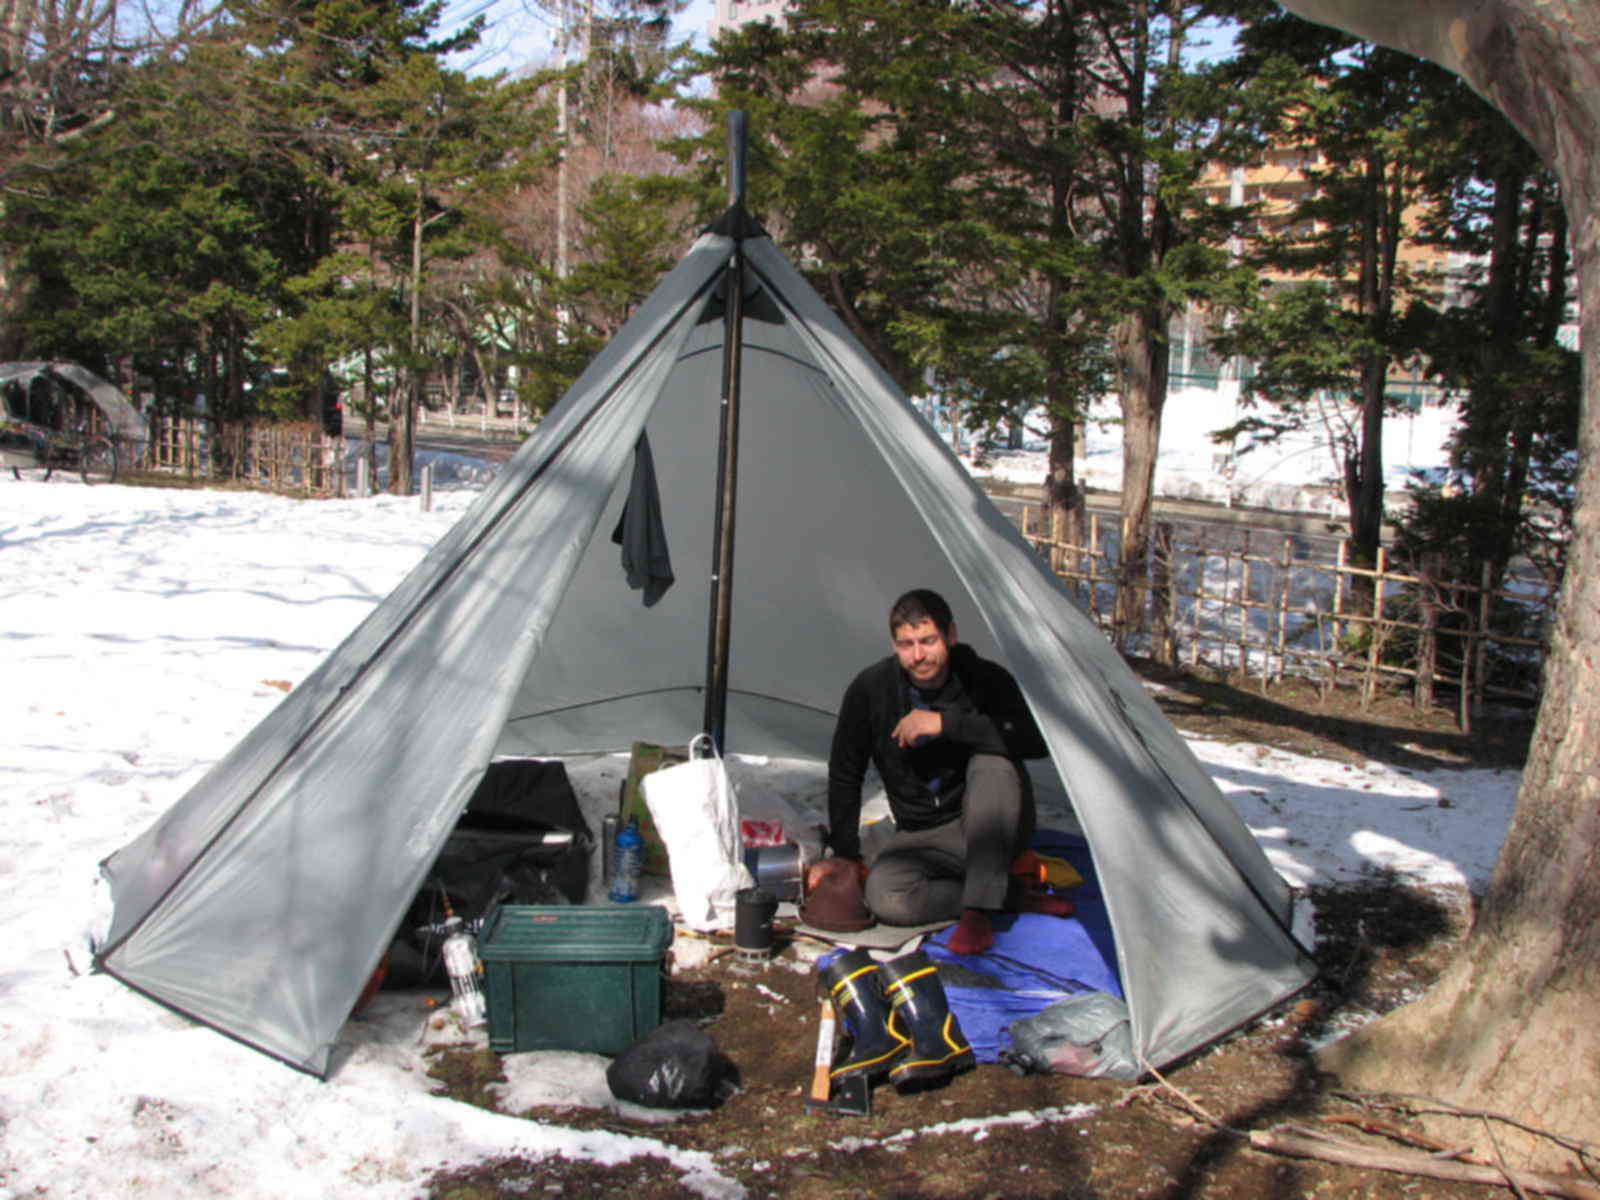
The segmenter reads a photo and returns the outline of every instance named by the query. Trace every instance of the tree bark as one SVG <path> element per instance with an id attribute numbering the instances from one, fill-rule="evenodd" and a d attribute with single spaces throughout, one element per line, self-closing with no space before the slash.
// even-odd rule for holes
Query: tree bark
<path id="1" fill-rule="evenodd" d="M 407 371 L 407 385 L 399 396 L 400 411 L 390 425 L 390 492 L 397 495 L 411 495 L 413 488 L 415 429 L 416 414 L 423 388 L 423 368 L 421 364 L 421 320 L 422 240 L 426 223 L 423 210 L 425 194 L 418 187 L 412 224 L 409 331 L 410 362 Z"/>
<path id="2" fill-rule="evenodd" d="M 1146 308 L 1129 315 L 1118 330 L 1123 460 L 1120 518 L 1120 573 L 1116 627 L 1123 633 L 1137 632 L 1146 626 L 1150 526 L 1161 421 L 1167 392 L 1170 349 L 1163 323 L 1164 308 L 1156 311 Z"/>
<path id="3" fill-rule="evenodd" d="M 1385 409 L 1388 366 L 1388 356 L 1377 351 L 1363 364 L 1360 381 L 1360 422 L 1358 443 L 1347 456 L 1345 466 L 1347 506 L 1350 520 L 1352 563 L 1365 569 L 1375 565 L 1380 544 L 1385 509 L 1382 428 Z M 1352 593 L 1359 609 L 1369 604 L 1373 589 L 1365 579 L 1358 577 Z"/>
<path id="4" fill-rule="evenodd" d="M 1498 589 L 1516 540 L 1513 531 L 1520 517 L 1526 474 L 1525 460 L 1519 469 L 1517 459 L 1527 453 L 1529 439 L 1512 434 L 1516 399 L 1505 386 L 1505 373 L 1522 333 L 1515 322 L 1523 307 L 1526 270 L 1522 267 L 1535 253 L 1540 228 L 1529 229 L 1525 252 L 1522 235 L 1523 197 L 1528 173 L 1518 161 L 1504 164 L 1495 179 L 1487 286 L 1484 302 L 1486 336 L 1481 351 L 1481 377 L 1472 383 L 1471 401 L 1476 419 L 1492 433 L 1504 432 L 1513 455 L 1501 457 L 1498 438 L 1491 437 L 1492 454 L 1473 472 L 1471 487 L 1492 504 L 1500 516 L 1489 555 L 1491 585 Z"/>
<path id="5" fill-rule="evenodd" d="M 1151 518 L 1161 422 L 1169 386 L 1171 301 L 1151 296 L 1121 322 L 1116 339 L 1121 414 L 1123 419 L 1123 470 L 1120 512 L 1119 583 L 1115 625 L 1120 635 L 1147 628 Z M 1123 188 L 1118 200 L 1122 217 L 1121 270 L 1130 281 L 1160 267 L 1174 241 L 1174 222 L 1158 183 L 1160 167 L 1144 152 L 1131 152 L 1122 172 Z M 1148 6 L 1140 3 L 1130 76 L 1143 81 L 1149 71 L 1153 18 Z M 1168 26 L 1166 69 L 1175 73 L 1182 69 L 1182 4 L 1171 0 L 1162 7 Z M 1143 125 L 1146 117 L 1143 88 L 1129 90 L 1129 124 Z M 1164 140 L 1171 139 L 1171 106 L 1161 119 Z"/>
<path id="6" fill-rule="evenodd" d="M 1293 12 L 1431 59 L 1456 72 L 1510 118 L 1558 175 L 1573 235 L 1582 310 L 1583 399 L 1574 534 L 1550 643 L 1538 722 L 1513 822 L 1475 928 L 1457 958 L 1430 994 L 1323 1053 L 1323 1063 L 1359 1087 L 1423 1092 L 1472 1107 L 1492 1107 L 1534 1125 L 1589 1142 L 1600 1138 L 1600 819 L 1600 695 L 1592 686 L 1600 669 L 1600 7 L 1587 0 L 1425 0 L 1400 6 L 1389 0 L 1285 0 Z M 1512 1163 L 1560 1169 L 1572 1166 L 1573 1153 L 1513 1130 L 1496 1134 Z"/>
<path id="7" fill-rule="evenodd" d="M 1045 398 L 1050 430 L 1043 509 L 1045 525 L 1053 544 L 1049 557 L 1052 570 L 1059 574 L 1068 568 L 1093 572 L 1093 565 L 1081 550 L 1069 554 L 1058 548 L 1062 542 L 1081 549 L 1089 544 L 1086 498 L 1077 483 L 1078 434 L 1085 408 L 1082 397 L 1069 387 L 1062 359 L 1072 351 L 1069 342 L 1070 323 L 1063 303 L 1068 286 L 1054 270 L 1046 275 L 1044 320 L 1052 363 L 1047 373 Z M 1080 48 L 1075 24 L 1067 14 L 1058 14 L 1051 24 L 1061 42 L 1063 70 L 1055 77 L 1056 91 L 1054 98 L 1055 136 L 1064 136 L 1078 116 L 1080 76 L 1076 69 Z M 1071 238 L 1071 201 L 1074 173 L 1059 163 L 1051 174 L 1049 216 L 1051 241 L 1058 244 Z"/>
<path id="8" fill-rule="evenodd" d="M 1075 479 L 1075 422 L 1054 414 L 1051 419 L 1043 509 L 1048 532 L 1053 544 L 1049 558 L 1052 569 L 1058 573 L 1068 570 L 1086 568 L 1081 551 L 1070 553 L 1059 548 L 1061 542 L 1080 548 L 1087 545 L 1086 511 L 1085 498 Z"/>
<path id="9" fill-rule="evenodd" d="M 376 446 L 376 430 L 377 404 L 374 392 L 372 357 L 372 350 L 370 344 L 363 348 L 362 398 L 364 405 L 364 437 L 369 486 L 375 493 L 379 476 Z"/>
<path id="10" fill-rule="evenodd" d="M 1365 166 L 1357 305 L 1371 337 L 1361 368 L 1359 442 L 1346 462 L 1346 496 L 1351 526 L 1352 559 L 1356 566 L 1371 568 L 1376 564 L 1384 513 L 1382 433 L 1390 355 L 1384 347 L 1393 305 L 1393 279 L 1400 229 L 1396 214 L 1389 211 L 1385 161 L 1376 153 L 1368 154 Z M 1359 608 L 1368 609 L 1376 582 L 1358 576 L 1351 591 Z"/>

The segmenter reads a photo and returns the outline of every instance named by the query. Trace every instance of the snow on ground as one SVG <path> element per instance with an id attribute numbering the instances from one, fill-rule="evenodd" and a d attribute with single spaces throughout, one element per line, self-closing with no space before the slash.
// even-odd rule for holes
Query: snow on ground
<path id="1" fill-rule="evenodd" d="M 0 1200 L 15 1196 L 412 1196 L 428 1171 L 493 1155 L 557 1153 L 609 1162 L 648 1152 L 672 1159 L 704 1195 L 737 1194 L 709 1157 L 671 1148 L 654 1139 L 515 1120 L 428 1095 L 423 1052 L 431 1042 L 460 1037 L 446 1011 L 419 1007 L 415 996 L 388 992 L 347 1029 L 349 1060 L 329 1083 L 320 1083 L 161 1008 L 107 977 L 88 973 L 88 937 L 104 916 L 96 866 L 164 811 L 332 649 L 464 510 L 473 492 L 441 489 L 427 514 L 414 498 L 305 502 L 246 492 L 165 490 L 0 480 L 0 805 L 0 927 L 6 930 L 0 970 Z M 1519 777 L 1513 772 L 1406 772 L 1376 764 L 1352 767 L 1260 747 L 1195 742 L 1195 749 L 1235 801 L 1280 870 L 1296 884 L 1347 879 L 1379 866 L 1421 882 L 1484 885 L 1504 834 Z M 552 1054 L 511 1056 L 507 1098 L 515 1103 L 609 1104 L 598 1057 Z M 817 767 L 736 761 L 735 775 L 761 773 L 793 802 L 815 806 L 822 791 Z M 613 798 L 622 762 L 586 766 Z"/>
<path id="2" fill-rule="evenodd" d="M 1479 890 L 1487 885 L 1507 830 L 1520 771 L 1494 769 L 1415 771 L 1370 761 L 1358 766 L 1262 746 L 1190 739 L 1191 747 L 1245 820 L 1279 873 L 1295 886 L 1348 882 L 1375 871 L 1388 871 L 1419 885 L 1457 885 Z"/>
<path id="3" fill-rule="evenodd" d="M 1234 424 L 1243 414 L 1228 388 L 1191 387 L 1173 392 L 1164 411 L 1154 485 L 1157 496 L 1306 513 L 1338 518 L 1348 515 L 1339 490 L 1341 467 L 1323 429 L 1317 426 L 1251 448 L 1231 459 L 1225 447 L 1211 440 L 1212 431 Z M 1402 494 L 1416 471 L 1436 476 L 1448 468 L 1447 441 L 1458 417 L 1453 406 L 1431 406 L 1391 413 L 1384 419 L 1385 490 L 1392 495 Z M 1103 399 L 1095 405 L 1085 426 L 1084 456 L 1074 465 L 1081 485 L 1094 491 L 1119 491 L 1122 471 L 1122 431 L 1114 400 Z M 1020 450 L 994 449 L 976 455 L 971 434 L 962 434 L 960 453 L 974 474 L 1012 483 L 1039 483 L 1044 478 L 1047 455 L 1043 443 L 1031 436 Z M 1045 419 L 1037 412 L 1028 421 L 1029 431 L 1044 429 Z M 938 426 L 947 439 L 952 436 L 947 420 Z"/>

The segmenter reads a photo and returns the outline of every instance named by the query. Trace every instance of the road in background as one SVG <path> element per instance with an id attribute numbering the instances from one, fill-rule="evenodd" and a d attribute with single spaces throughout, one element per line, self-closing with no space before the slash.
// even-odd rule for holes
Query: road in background
<path id="1" fill-rule="evenodd" d="M 416 449 L 474 457 L 498 464 L 506 462 L 521 445 L 523 438 L 518 437 L 512 423 L 502 420 L 485 423 L 475 417 L 463 416 L 450 423 L 431 413 L 430 418 L 418 422 L 415 431 Z M 365 422 L 354 420 L 346 423 L 345 431 L 346 437 L 363 439 L 367 436 Z M 375 424 L 373 437 L 381 444 L 388 438 L 388 422 L 380 421 Z"/>
<path id="2" fill-rule="evenodd" d="M 418 428 L 415 439 L 417 448 L 435 452 L 457 454 L 480 458 L 498 464 L 506 462 L 520 446 L 520 442 L 504 437 L 487 437 L 464 429 L 450 430 L 430 425 Z"/>
<path id="3" fill-rule="evenodd" d="M 1171 524 L 1177 542 L 1221 552 L 1244 550 L 1246 544 L 1261 552 L 1277 553 L 1284 537 L 1291 537 L 1295 561 L 1333 562 L 1346 526 L 1322 514 L 1278 512 L 1195 501 L 1156 498 L 1153 519 Z M 419 449 L 476 457 L 498 464 L 506 462 L 520 445 L 506 423 L 490 424 L 486 432 L 475 418 L 463 417 L 452 427 L 438 420 L 428 420 L 417 427 L 416 442 Z M 1024 507 L 1038 509 L 1044 494 L 1041 486 L 981 480 L 983 487 L 1005 515 L 1020 527 Z M 1118 535 L 1120 498 L 1116 492 L 1089 491 L 1088 510 L 1100 517 L 1102 537 L 1114 546 Z M 377 437 L 386 437 L 386 428 L 380 424 Z M 1031 527 L 1039 528 L 1036 514 Z"/>
<path id="4" fill-rule="evenodd" d="M 1339 543 L 1347 537 L 1345 525 L 1322 514 L 1281 512 L 1157 497 L 1153 506 L 1153 520 L 1171 525 L 1176 543 L 1221 552 L 1240 552 L 1248 546 L 1258 552 L 1277 553 L 1285 537 L 1290 537 L 1294 561 L 1335 562 Z M 1038 510 L 1043 500 L 1043 488 L 1035 485 L 985 482 L 985 490 L 1012 522 L 1020 526 L 1024 507 L 1035 509 L 1029 528 L 1040 529 Z M 1100 518 L 1102 545 L 1109 542 L 1114 546 L 1119 537 L 1120 497 L 1117 493 L 1090 490 L 1087 494 L 1087 510 Z M 1386 527 L 1385 538 L 1393 533 Z"/>

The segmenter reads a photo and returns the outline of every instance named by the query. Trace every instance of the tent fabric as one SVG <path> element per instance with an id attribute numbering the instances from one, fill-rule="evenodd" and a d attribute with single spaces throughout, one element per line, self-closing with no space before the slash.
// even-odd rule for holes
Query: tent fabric
<path id="1" fill-rule="evenodd" d="M 147 832 L 104 863 L 116 909 L 97 964 L 139 990 L 305 1070 L 326 1075 L 344 1019 L 488 764 L 497 757 L 549 757 L 686 742 L 702 728 L 724 333 L 721 296 L 734 254 L 743 254 L 742 403 L 726 735 L 729 752 L 825 759 L 840 695 L 861 664 L 882 656 L 888 605 L 909 586 L 935 587 L 953 604 L 961 638 L 1013 670 L 1052 751 L 1042 786 L 1068 794 L 1099 867 L 1138 1050 L 1157 1067 L 1217 1037 L 1304 985 L 1312 967 L 1287 930 L 1290 895 L 1226 800 L 1097 628 L 769 238 L 734 220 L 706 231 L 455 526 L 349 638 Z M 612 538 L 631 489 L 634 446 L 646 435 L 653 453 L 660 515 L 678 579 L 651 605 L 627 585 Z"/>

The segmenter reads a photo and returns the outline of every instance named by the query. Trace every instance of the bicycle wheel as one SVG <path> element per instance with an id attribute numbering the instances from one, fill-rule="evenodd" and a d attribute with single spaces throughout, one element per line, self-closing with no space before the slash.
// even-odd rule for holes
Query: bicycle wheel
<path id="1" fill-rule="evenodd" d="M 79 465 L 83 480 L 87 484 L 99 482 L 108 483 L 115 481 L 118 470 L 118 458 L 115 447 L 107 438 L 93 438 L 84 445 L 80 453 Z"/>
<path id="2" fill-rule="evenodd" d="M 19 481 L 32 478 L 47 481 L 50 477 L 52 470 L 49 447 L 42 439 L 31 435 L 8 433 L 4 435 L 6 452 L 14 478 Z"/>

